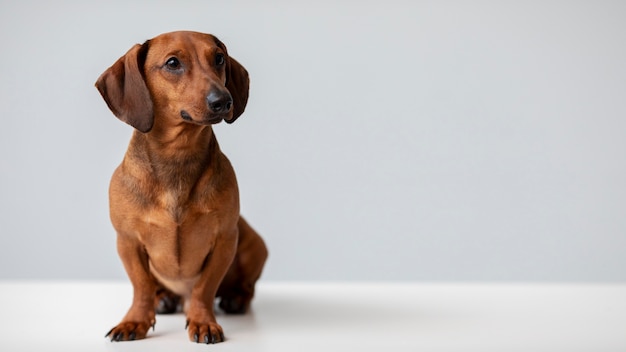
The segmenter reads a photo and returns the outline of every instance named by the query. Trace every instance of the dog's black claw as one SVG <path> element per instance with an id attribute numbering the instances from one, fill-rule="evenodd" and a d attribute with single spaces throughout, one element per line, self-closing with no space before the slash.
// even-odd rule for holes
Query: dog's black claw
<path id="1" fill-rule="evenodd" d="M 107 338 L 105 337 L 109 337 L 109 335 L 110 335 L 114 328 L 112 328 L 112 329 L 108 331 L 104 337 Z"/>
<path id="2" fill-rule="evenodd" d="M 223 332 L 220 332 L 220 337 L 222 343 L 223 341 L 224 343 L 225 339 Z"/>
<path id="3" fill-rule="evenodd" d="M 136 338 L 136 334 L 135 332 L 131 332 L 128 337 L 129 340 L 135 340 Z"/>
<path id="4" fill-rule="evenodd" d="M 188 320 L 186 320 L 185 330 L 187 330 L 190 323 L 190 321 Z"/>
<path id="5" fill-rule="evenodd" d="M 194 340 L 197 344 L 199 341 L 199 337 L 198 333 L 195 333 L 194 336 Z"/>
<path id="6" fill-rule="evenodd" d="M 210 342 L 209 339 L 209 335 L 207 335 L 209 334 L 205 335 L 204 339 L 204 343 L 207 344 L 211 343 Z"/>
<path id="7" fill-rule="evenodd" d="M 112 341 L 117 341 L 117 342 L 121 341 L 123 337 L 123 333 L 119 332 L 121 333 L 117 333 L 113 335 Z"/>

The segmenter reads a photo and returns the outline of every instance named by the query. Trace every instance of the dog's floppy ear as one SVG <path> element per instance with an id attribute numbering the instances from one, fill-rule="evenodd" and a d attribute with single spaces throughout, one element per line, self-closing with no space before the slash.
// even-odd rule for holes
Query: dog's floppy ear
<path id="1" fill-rule="evenodd" d="M 137 44 L 130 49 L 125 55 L 120 58 L 98 78 L 95 85 L 101 94 L 110 109 L 116 117 L 142 132 L 146 133 L 152 129 L 154 121 L 152 100 L 143 76 L 143 68 L 149 43 L 148 41 L 142 45 Z"/>
<path id="2" fill-rule="evenodd" d="M 249 91 L 249 78 L 247 70 L 233 58 L 229 56 L 228 58 L 226 70 L 227 75 L 226 80 L 226 87 L 229 91 L 233 99 L 233 111 L 232 118 L 224 120 L 228 123 L 233 123 L 244 111 L 247 103 Z"/>

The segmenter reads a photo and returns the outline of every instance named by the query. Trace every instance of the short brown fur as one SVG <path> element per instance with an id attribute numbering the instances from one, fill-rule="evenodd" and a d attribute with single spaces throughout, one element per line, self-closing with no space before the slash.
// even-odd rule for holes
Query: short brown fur
<path id="1" fill-rule="evenodd" d="M 118 252 L 133 286 L 134 296 L 128 314 L 106 335 L 116 341 L 142 339 L 155 323 L 155 303 L 159 308 L 159 297 L 184 300 L 190 341 L 215 344 L 224 340 L 222 328 L 217 324 L 213 310 L 214 298 L 220 297 L 220 307 L 228 313 L 242 313 L 246 311 L 254 294 L 254 286 L 260 275 L 267 256 L 267 250 L 262 239 L 239 214 L 239 198 L 236 178 L 232 166 L 220 149 L 211 126 L 223 120 L 231 124 L 244 112 L 248 96 L 248 72 L 229 55 L 223 43 L 211 35 L 194 32 L 173 32 L 161 35 L 131 49 L 98 78 L 96 85 L 110 109 L 117 117 L 135 128 L 124 159 L 113 175 L 110 185 L 110 216 L 117 235 Z M 172 311 L 171 303 L 166 310 Z"/>

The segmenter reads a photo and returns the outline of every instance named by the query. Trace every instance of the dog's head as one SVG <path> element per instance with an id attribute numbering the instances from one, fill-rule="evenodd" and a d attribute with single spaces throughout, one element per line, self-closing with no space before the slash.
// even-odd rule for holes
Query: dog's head
<path id="1" fill-rule="evenodd" d="M 173 32 L 160 35 L 141 44 L 135 45 L 100 76 L 95 84 L 112 112 L 120 119 L 142 132 L 149 132 L 154 124 L 155 114 L 160 118 L 181 121 L 202 125 L 218 123 L 224 120 L 228 123 L 234 122 L 244 111 L 248 98 L 249 79 L 246 69 L 234 59 L 229 56 L 225 45 L 212 35 L 194 32 Z"/>

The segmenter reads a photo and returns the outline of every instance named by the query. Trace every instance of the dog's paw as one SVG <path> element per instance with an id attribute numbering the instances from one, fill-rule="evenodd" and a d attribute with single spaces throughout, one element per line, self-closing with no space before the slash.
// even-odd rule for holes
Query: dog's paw
<path id="1" fill-rule="evenodd" d="M 109 337 L 111 341 L 129 341 L 141 339 L 145 338 L 148 331 L 151 325 L 147 323 L 141 322 L 123 322 L 118 325 L 110 330 L 104 337 Z"/>
<path id="2" fill-rule="evenodd" d="M 199 323 L 188 319 L 187 324 L 187 328 L 190 340 L 197 343 L 213 344 L 225 341 L 223 331 L 220 325 L 216 323 L 208 322 L 210 323 Z"/>
<path id="3" fill-rule="evenodd" d="M 159 290 L 155 298 L 155 312 L 158 314 L 172 314 L 181 311 L 182 303 L 182 299 L 181 297 L 170 292 L 165 290 Z"/>
<path id="4" fill-rule="evenodd" d="M 250 300 L 249 298 L 239 295 L 240 296 L 225 297 L 221 297 L 219 304 L 220 309 L 229 314 L 243 314 L 247 312 Z"/>

